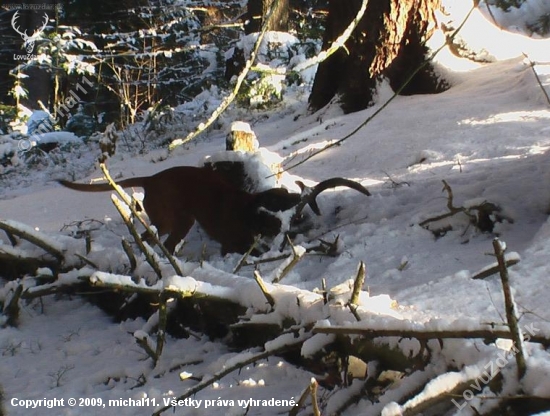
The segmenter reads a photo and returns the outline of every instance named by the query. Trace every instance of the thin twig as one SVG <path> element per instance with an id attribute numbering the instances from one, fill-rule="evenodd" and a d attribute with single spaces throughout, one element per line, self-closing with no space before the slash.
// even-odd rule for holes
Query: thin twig
<path id="1" fill-rule="evenodd" d="M 11 297 L 8 302 L 3 305 L 4 306 L 2 312 L 7 318 L 7 322 L 4 324 L 11 326 L 16 326 L 18 319 L 20 310 L 19 305 L 19 301 L 23 292 L 23 284 L 19 284 L 13 292 Z"/>
<path id="2" fill-rule="evenodd" d="M 302 407 L 304 407 L 305 403 L 310 392 L 310 386 L 308 385 L 303 391 L 299 399 L 294 406 L 289 412 L 288 416 L 297 416 Z"/>
<path id="3" fill-rule="evenodd" d="M 153 361 L 155 366 L 158 358 L 156 355 L 156 351 L 149 345 L 149 336 L 142 337 L 144 338 L 135 337 L 136 342 L 147 354 Z"/>
<path id="4" fill-rule="evenodd" d="M 497 265 L 487 268 L 485 268 L 472 276 L 472 279 L 484 279 L 500 272 L 500 267 L 497 263 Z M 512 266 L 518 264 L 520 260 L 517 258 L 513 258 L 505 261 L 505 265 L 507 268 Z"/>
<path id="5" fill-rule="evenodd" d="M 234 269 L 232 273 L 235 274 L 246 264 L 246 261 L 252 251 L 254 250 L 258 243 L 261 238 L 261 234 L 257 234 L 252 244 L 245 254 L 242 256 L 239 262 Z"/>
<path id="6" fill-rule="evenodd" d="M 342 223 L 335 226 L 334 227 L 322 232 L 321 234 L 315 235 L 315 236 L 310 239 L 312 240 L 319 239 L 323 236 L 327 234 L 335 231 L 341 228 L 351 225 L 357 225 L 362 224 L 369 218 L 369 214 L 366 214 L 366 215 L 360 218 L 348 221 L 349 222 Z M 339 237 L 338 235 L 337 238 Z"/>
<path id="7" fill-rule="evenodd" d="M 405 181 L 401 182 L 398 182 L 392 178 L 390 174 L 386 171 L 385 170 L 381 171 L 388 177 L 388 179 L 391 183 L 392 188 L 397 188 L 404 185 L 409 186 L 410 186 L 410 183 Z"/>
<path id="8" fill-rule="evenodd" d="M 543 93 L 549 105 L 550 105 L 550 97 L 546 90 L 542 84 L 541 80 L 538 74 L 535 70 L 535 63 L 529 59 L 528 55 L 524 53 L 523 54 L 525 57 L 529 62 L 530 66 Z"/>
<path id="9" fill-rule="evenodd" d="M 444 185 L 444 190 L 448 192 L 447 207 L 450 212 L 459 212 L 463 210 L 463 208 L 458 208 L 454 207 L 454 197 L 452 189 L 448 183 L 444 180 L 442 180 L 442 181 Z"/>
<path id="10" fill-rule="evenodd" d="M 261 258 L 257 260 L 252 262 L 248 262 L 243 265 L 243 267 L 246 266 L 257 266 L 261 264 L 269 263 L 278 261 L 283 260 L 289 257 L 290 253 L 286 252 L 282 254 L 272 257 Z"/>
<path id="11" fill-rule="evenodd" d="M 454 198 L 452 189 L 448 183 L 444 180 L 442 180 L 444 186 L 444 190 L 448 193 L 447 200 L 447 207 L 449 212 L 433 217 L 427 219 L 419 223 L 419 226 L 423 227 L 430 223 L 439 221 L 453 216 L 460 213 L 464 213 L 466 215 L 471 219 L 475 219 L 475 216 L 469 212 L 469 210 L 463 207 L 454 207 Z"/>
<path id="12" fill-rule="evenodd" d="M 127 256 L 129 260 L 130 273 L 131 272 L 132 274 L 135 270 L 137 266 L 136 258 L 131 246 L 125 238 L 122 238 L 121 244 L 122 244 L 123 249 Z"/>
<path id="13" fill-rule="evenodd" d="M 98 265 L 90 260 L 86 257 L 78 253 L 75 253 L 75 255 L 85 263 L 97 270 L 99 270 L 99 269 Z"/>
<path id="14" fill-rule="evenodd" d="M 351 302 L 348 302 L 346 305 L 350 310 L 354 317 L 355 317 L 356 321 L 360 322 L 361 320 L 361 318 L 357 311 L 358 307 L 356 304 L 352 304 Z"/>
<path id="15" fill-rule="evenodd" d="M 499 22 L 497 21 L 495 16 L 492 10 L 492 8 L 488 1 L 486 0 L 484 0 L 485 5 L 486 3 L 487 10 L 492 20 L 494 25 L 500 29 L 503 30 Z"/>
<path id="16" fill-rule="evenodd" d="M 503 288 L 507 320 L 514 345 L 517 351 L 515 355 L 519 380 L 526 374 L 526 366 L 523 341 L 523 337 L 519 328 L 515 304 L 511 290 L 508 271 L 506 265 L 504 254 L 505 249 L 498 238 L 493 239 L 493 246 L 498 263 Z"/>
<path id="17" fill-rule="evenodd" d="M 157 333 L 157 342 L 155 354 L 156 358 L 155 363 L 155 367 L 162 353 L 165 341 L 166 328 L 167 324 L 167 303 L 170 297 L 164 291 L 160 293 L 159 300 L 158 314 L 159 318 Z"/>
<path id="18" fill-rule="evenodd" d="M 325 60 L 339 49 L 341 48 L 345 48 L 345 44 L 363 17 L 367 7 L 369 0 L 363 0 L 360 8 L 356 15 L 341 35 L 337 39 L 333 41 L 330 47 L 325 51 L 320 52 L 317 56 L 311 58 L 301 63 L 294 68 L 293 68 L 291 72 L 297 73 L 302 71 Z"/>
<path id="19" fill-rule="evenodd" d="M 7 231 L 5 231 L 7 237 L 9 241 L 13 248 L 14 247 L 17 245 L 17 241 L 15 237 L 11 232 Z"/>

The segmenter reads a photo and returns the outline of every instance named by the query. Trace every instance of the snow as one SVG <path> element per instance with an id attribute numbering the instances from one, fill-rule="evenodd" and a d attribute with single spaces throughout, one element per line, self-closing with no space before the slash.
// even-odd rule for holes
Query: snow
<path id="1" fill-rule="evenodd" d="M 44 111 L 38 110 L 33 112 L 28 119 L 26 125 L 27 129 L 26 133 L 30 134 L 34 134 L 40 125 L 44 123 L 50 128 L 45 131 L 51 129 L 52 120 L 50 116 L 51 115 Z"/>
<path id="2" fill-rule="evenodd" d="M 102 272 L 95 272 L 90 277 L 89 281 L 93 284 L 98 284 L 98 283 L 114 285 L 121 286 L 126 286 L 140 288 L 148 288 L 155 289 L 155 286 L 147 286 L 143 280 L 136 284 L 130 276 L 122 275 L 118 275 Z M 162 286 L 158 285 L 158 290 Z"/>
<path id="3" fill-rule="evenodd" d="M 533 9 L 529 10 L 523 7 L 525 14 L 504 14 L 509 17 L 504 20 L 496 7 L 491 7 L 491 11 L 500 27 L 492 24 L 493 19 L 486 7 L 486 2 L 480 2 L 480 8 L 476 8 L 468 19 L 458 35 L 458 39 L 464 41 L 478 56 L 491 61 L 509 59 L 526 54 L 534 61 L 545 61 L 547 57 L 547 52 L 550 46 L 550 38 L 542 39 L 525 37 L 513 22 L 531 22 L 535 20 L 534 16 L 541 17 L 544 13 L 539 14 Z M 461 24 L 472 7 L 472 2 L 456 2 L 452 0 L 443 0 L 443 4 L 450 16 L 440 18 L 455 29 Z M 533 0 L 525 3 L 532 4 L 539 0 Z M 434 38 L 429 42 L 440 42 Z M 543 6 L 548 10 L 548 5 Z"/>
<path id="4" fill-rule="evenodd" d="M 379 329 L 454 330 L 490 325 L 501 329 L 505 319 L 501 283 L 497 276 L 472 281 L 473 274 L 494 265 L 492 242 L 496 235 L 508 246 L 507 259 L 521 260 L 509 271 L 522 329 L 532 324 L 544 334 L 550 333 L 547 285 L 550 268 L 550 221 L 547 216 L 550 205 L 550 107 L 532 71 L 536 70 L 546 91 L 550 93 L 549 40 L 527 38 L 499 32 L 495 46 L 507 46 L 506 54 L 493 51 L 493 34 L 477 38 L 496 60 L 490 64 L 457 68 L 442 55 L 440 60 L 453 84 L 449 90 L 436 96 L 397 97 L 379 116 L 342 144 L 285 173 L 289 188 L 297 178 L 310 185 L 336 175 L 357 180 L 369 188 L 370 198 L 345 188 L 325 192 L 317 197 L 323 216 L 312 218 L 313 230 L 295 240 L 297 248 L 320 238 L 330 241 L 339 235 L 339 251 L 336 257 L 305 255 L 279 285 L 266 284 L 277 304 L 272 311 L 252 277 L 253 267 L 246 266 L 236 276 L 231 273 L 241 256 L 235 254 L 221 257 L 219 247 L 194 226 L 180 255 L 184 277 L 174 275 L 169 265 L 161 264 L 167 276 L 153 289 L 190 290 L 239 302 L 250 311 L 264 311 L 250 322 L 279 323 L 291 316 L 297 326 L 315 323 L 317 328 L 336 326 Z M 81 297 L 47 296 L 41 302 L 23 303 L 19 326 L 0 330 L 0 381 L 7 399 L 4 405 L 10 415 L 78 415 L 85 414 L 150 415 L 155 406 L 98 408 L 62 407 L 35 410 L 13 405 L 11 400 L 94 398 L 103 400 L 154 399 L 158 407 L 196 385 L 198 381 L 252 356 L 252 351 L 235 352 L 221 342 L 203 336 L 178 339 L 168 336 L 156 369 L 135 342 L 135 335 L 156 342 L 146 330 L 150 324 L 140 317 L 117 323 Z M 124 274 L 126 259 L 120 252 L 120 237 L 128 235 L 106 194 L 75 193 L 52 182 L 61 172 L 54 166 L 49 170 L 20 172 L 26 186 L 5 185 L 0 198 L 0 214 L 33 235 L 46 234 L 50 246 L 76 253 L 83 243 L 70 233 L 80 231 L 73 224 L 61 233 L 62 226 L 84 218 L 99 220 L 89 230 L 93 247 L 87 258 L 110 272 L 75 271 L 61 275 L 57 284 L 69 284 L 92 274 L 91 280 L 126 286 L 146 286 Z M 234 109 L 224 115 L 227 128 L 236 117 L 247 117 L 260 142 L 259 158 L 273 153 L 287 165 L 349 133 L 381 106 L 388 97 L 388 90 L 381 90 L 376 106 L 347 116 L 334 104 L 313 115 L 307 112 L 307 96 L 287 91 L 287 100 L 272 112 L 244 112 Z M 225 377 L 193 398 L 204 401 L 200 407 L 176 406 L 174 415 L 210 415 L 243 414 L 243 408 L 215 404 L 217 400 L 297 400 L 313 375 L 274 356 Z M 436 364 L 414 374 L 374 405 L 364 398 L 343 414 L 397 414 L 408 405 L 394 402 L 429 382 L 420 398 L 428 398 L 478 376 L 501 350 L 477 340 L 445 340 L 443 347 L 434 345 Z M 200 165 L 206 156 L 216 159 L 223 148 L 227 129 L 213 130 L 190 147 L 164 160 L 162 149 L 143 156 L 124 154 L 109 161 L 111 173 L 127 177 L 146 175 L 177 165 Z M 463 218 L 451 222 L 454 229 L 438 237 L 417 224 L 447 211 L 447 195 L 443 190 L 442 179 L 452 187 L 455 207 L 470 207 L 485 201 L 499 205 L 511 220 L 495 225 L 495 233 L 481 233 Z M 528 370 L 521 386 L 527 394 L 549 397 L 550 355 L 534 344 L 526 342 Z M 358 323 L 345 305 L 361 260 L 366 264 L 367 275 L 357 314 L 365 318 Z M 312 356 L 334 338 L 330 335 L 316 334 L 302 345 L 303 356 Z M 304 332 L 289 332 L 263 346 L 270 351 L 306 338 Z M 191 112 L 220 102 L 212 91 L 181 110 Z M 413 355 L 421 350 L 418 341 L 394 338 L 386 341 Z M 349 391 L 337 392 L 325 408 L 336 410 L 360 385 L 356 380 Z M 28 243 L 13 249 L 2 232 L 0 251 L 36 254 Z M 283 261 L 258 265 L 261 276 L 275 276 Z M 328 305 L 314 292 L 325 278 L 331 297 Z M 271 415 L 283 408 L 251 406 L 250 415 Z M 441 367 L 456 365 L 462 370 L 441 375 Z M 4 285 L 0 298 L 7 299 L 13 284 Z M 520 52 L 525 52 L 538 63 L 533 68 Z M 510 357 L 505 371 L 513 371 L 514 360 Z M 85 181 L 85 169 L 76 179 Z M 509 343 L 499 342 L 499 347 L 510 348 Z M 462 34 L 476 33 L 472 26 Z M 140 270 L 151 271 L 142 261 Z M 215 403 L 206 409 L 204 400 Z"/>
<path id="5" fill-rule="evenodd" d="M 43 144 L 56 143 L 61 144 L 74 143 L 81 144 L 82 140 L 77 137 L 74 133 L 63 131 L 54 131 L 54 119 L 45 111 L 38 110 L 32 112 L 30 115 L 26 125 L 22 132 L 28 135 L 28 138 L 21 139 L 18 144 L 19 149 L 24 150 L 29 150 L 31 147 L 36 146 L 40 143 Z"/>
<path id="6" fill-rule="evenodd" d="M 58 132 L 53 132 L 38 134 L 33 135 L 32 138 L 38 143 L 81 143 L 81 139 L 78 138 L 74 133 L 68 132 L 56 131 Z"/>

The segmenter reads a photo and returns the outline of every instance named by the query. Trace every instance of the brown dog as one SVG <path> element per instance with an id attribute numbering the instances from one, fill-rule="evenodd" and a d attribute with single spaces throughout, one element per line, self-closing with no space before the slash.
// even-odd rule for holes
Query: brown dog
<path id="1" fill-rule="evenodd" d="M 209 168 L 188 167 L 184 166 L 167 169 L 149 177 L 136 177 L 117 182 L 121 187 L 143 187 L 145 196 L 143 204 L 151 222 L 157 229 L 160 236 L 169 234 L 165 242 L 166 248 L 172 252 L 177 244 L 183 239 L 196 220 L 211 237 L 222 244 L 222 253 L 233 252 L 245 252 L 253 242 L 256 235 L 277 235 L 281 221 L 259 208 L 263 207 L 270 211 L 279 211 L 286 210 L 296 205 L 300 200 L 300 195 L 289 193 L 285 190 L 277 188 L 260 193 L 252 194 L 239 190 L 222 176 Z M 64 186 L 75 190 L 87 192 L 97 192 L 113 190 L 109 184 L 80 184 L 67 181 L 58 181 Z"/>
<path id="2" fill-rule="evenodd" d="M 222 254 L 233 252 L 245 253 L 250 247 L 256 235 L 275 236 L 281 231 L 281 220 L 269 212 L 285 211 L 298 205 L 301 210 L 308 203 L 317 214 L 318 210 L 314 199 L 322 190 L 339 185 L 348 186 L 370 196 L 369 192 L 358 183 L 339 178 L 328 180 L 320 183 L 305 197 L 282 188 L 274 188 L 260 193 L 249 193 L 239 189 L 211 168 L 182 166 L 168 169 L 151 176 L 130 178 L 117 183 L 122 187 L 143 187 L 145 196 L 143 202 L 144 208 L 151 222 L 157 229 L 159 236 L 168 234 L 165 245 L 170 252 L 174 252 L 175 247 L 186 235 L 196 220 L 209 235 L 221 244 Z M 109 184 L 81 184 L 60 180 L 59 184 L 74 190 L 88 192 L 97 192 L 113 190 Z"/>

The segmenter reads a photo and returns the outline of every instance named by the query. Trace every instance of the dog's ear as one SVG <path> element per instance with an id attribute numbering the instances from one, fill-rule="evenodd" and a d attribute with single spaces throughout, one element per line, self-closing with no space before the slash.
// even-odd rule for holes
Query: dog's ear
<path id="1" fill-rule="evenodd" d="M 269 211 L 274 212 L 286 211 L 296 206 L 301 201 L 301 195 L 296 193 L 292 193 L 283 188 L 274 188 L 263 192 L 257 193 L 254 202 L 257 209 L 262 207 Z"/>

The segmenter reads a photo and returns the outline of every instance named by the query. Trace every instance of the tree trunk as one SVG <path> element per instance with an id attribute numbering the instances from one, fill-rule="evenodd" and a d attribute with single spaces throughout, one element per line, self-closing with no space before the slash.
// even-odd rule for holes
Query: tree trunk
<path id="1" fill-rule="evenodd" d="M 244 25 L 245 34 L 248 34 L 260 31 L 266 15 L 269 11 L 271 4 L 275 1 L 277 4 L 268 24 L 268 30 L 273 31 L 279 31 L 284 32 L 288 31 L 289 4 L 289 0 L 249 0 L 247 6 L 246 21 Z"/>
<path id="2" fill-rule="evenodd" d="M 272 31 L 288 32 L 289 4 L 289 0 L 249 0 L 247 6 L 247 11 L 244 17 L 244 29 L 246 35 L 253 33 L 260 32 L 266 16 L 269 12 L 270 7 L 273 2 L 276 2 L 275 8 L 269 20 L 267 30 Z M 233 54 L 225 63 L 225 79 L 229 81 L 234 76 L 238 76 L 242 71 L 245 66 L 246 57 L 243 50 L 239 48 L 235 48 Z"/>
<path id="3" fill-rule="evenodd" d="M 310 108 L 315 111 L 326 105 L 336 94 L 340 95 L 342 109 L 347 113 L 361 110 L 372 104 L 376 91 L 377 80 L 385 77 L 395 91 L 401 87 L 415 70 L 425 62 L 428 49 L 424 44 L 436 28 L 434 12 L 440 8 L 440 0 L 369 0 L 365 14 L 346 43 L 346 49 L 340 49 L 319 65 L 310 99 Z M 362 0 L 329 0 L 329 12 L 323 44 L 323 49 L 327 48 L 345 29 L 354 18 L 360 8 Z M 400 94 L 406 95 L 441 92 L 446 89 L 446 84 L 434 74 L 432 66 L 428 64 L 414 76 Z"/>

